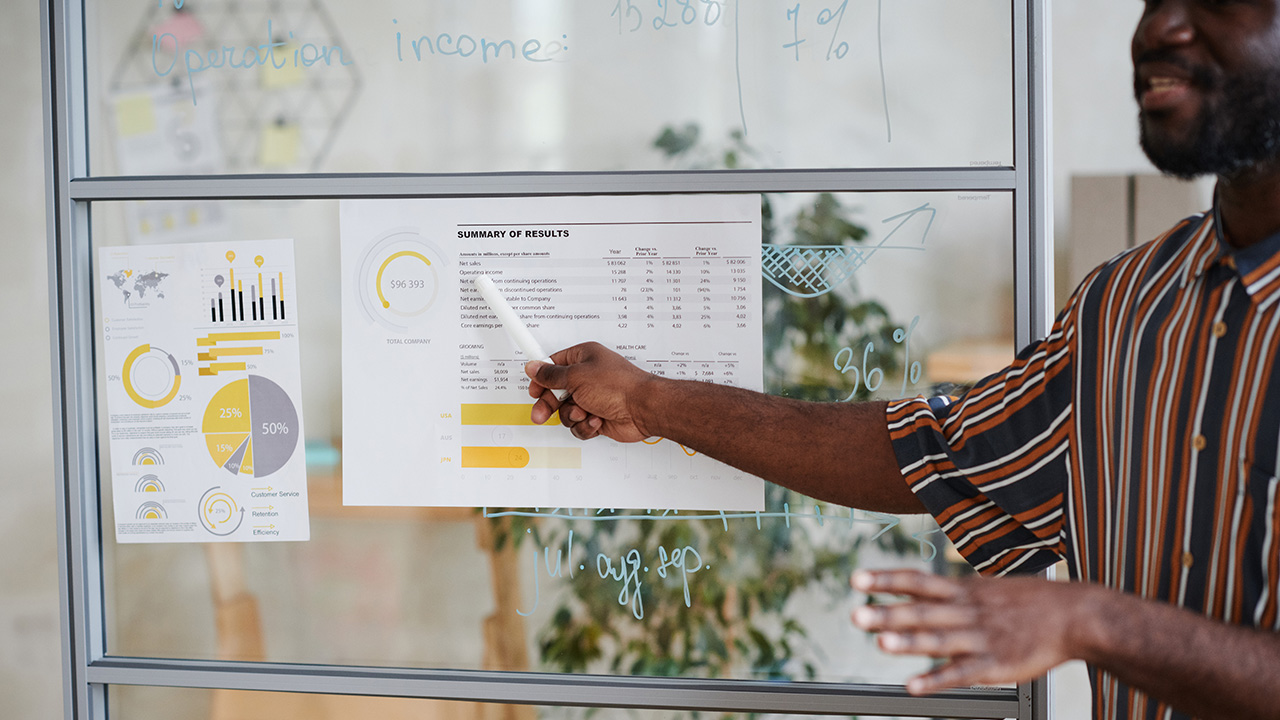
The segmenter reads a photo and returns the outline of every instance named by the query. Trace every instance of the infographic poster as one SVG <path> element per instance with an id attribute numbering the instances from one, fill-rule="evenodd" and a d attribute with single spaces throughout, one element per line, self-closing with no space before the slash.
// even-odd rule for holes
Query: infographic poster
<path id="1" fill-rule="evenodd" d="M 101 308 L 117 541 L 124 543 L 309 540 L 304 448 L 293 240 L 269 240 L 102 248 L 100 254 Z"/>
<path id="2" fill-rule="evenodd" d="M 620 444 L 606 438 L 580 442 L 555 419 L 542 427 L 531 424 L 524 356 L 473 284 L 476 277 L 487 274 L 547 352 L 594 339 L 659 376 L 762 389 L 760 197 L 741 195 L 345 201 L 341 207 L 343 322 L 344 503 L 355 505 L 642 508 L 762 510 L 764 482 L 671 441 L 654 437 L 643 443 Z"/>

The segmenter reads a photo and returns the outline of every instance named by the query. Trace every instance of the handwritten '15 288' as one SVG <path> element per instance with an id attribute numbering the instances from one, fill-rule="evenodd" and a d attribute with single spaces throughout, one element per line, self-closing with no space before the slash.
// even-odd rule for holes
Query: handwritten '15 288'
<path id="1" fill-rule="evenodd" d="M 641 6 L 650 7 L 650 23 L 655 30 L 695 24 L 700 21 L 707 26 L 713 26 L 721 19 L 723 8 L 722 0 L 652 0 L 638 4 L 633 0 L 617 0 L 610 17 L 618 17 L 620 35 L 625 29 L 635 33 L 645 26 L 646 15 Z"/>

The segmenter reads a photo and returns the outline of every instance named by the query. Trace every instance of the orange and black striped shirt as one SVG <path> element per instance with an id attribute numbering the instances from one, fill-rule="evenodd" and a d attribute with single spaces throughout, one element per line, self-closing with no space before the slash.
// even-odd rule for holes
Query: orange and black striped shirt
<path id="1" fill-rule="evenodd" d="M 1010 367 L 984 380 L 950 406 L 920 398 L 892 402 L 887 412 L 891 439 L 906 481 L 967 560 L 984 574 L 1036 571 L 1065 558 L 1073 577 L 1193 610 L 1227 623 L 1280 631 L 1280 506 L 1277 502 L 1277 471 L 1280 443 L 1280 234 L 1238 251 L 1222 241 L 1213 213 L 1186 219 L 1163 237 L 1120 255 L 1093 272 L 1076 291 L 1046 338 L 1022 350 Z M 1092 668 L 1095 718 L 1171 718 L 1180 714 Z"/>

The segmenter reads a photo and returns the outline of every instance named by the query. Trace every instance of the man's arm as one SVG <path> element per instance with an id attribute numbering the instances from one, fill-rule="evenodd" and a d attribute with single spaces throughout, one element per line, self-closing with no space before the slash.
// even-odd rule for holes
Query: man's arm
<path id="1" fill-rule="evenodd" d="M 861 607 L 853 612 L 854 623 L 865 630 L 881 632 L 880 644 L 887 652 L 947 658 L 951 661 L 909 682 L 908 689 L 918 695 L 951 687 L 1025 681 L 1041 675 L 1062 662 L 1079 658 L 1189 715 L 1204 718 L 1280 718 L 1280 634 L 1225 624 L 1181 608 L 1085 583 L 1058 583 L 1038 578 L 950 579 L 913 571 L 861 571 L 854 574 L 853 586 L 861 591 L 909 596 L 910 601 L 899 605 Z"/>
<path id="2" fill-rule="evenodd" d="M 867 510 L 898 513 L 926 512 L 902 479 L 888 436 L 884 403 L 845 404 L 805 402 L 707 383 L 664 379 L 643 371 L 604 347 L 591 342 L 553 354 L 555 365 L 533 362 L 525 369 L 531 380 L 529 394 L 536 399 L 531 418 L 541 424 L 559 410 L 561 421 L 584 441 L 602 434 L 619 441 L 634 442 L 650 437 L 664 437 L 738 468 L 815 498 Z M 549 389 L 567 389 L 571 395 L 561 404 Z"/>

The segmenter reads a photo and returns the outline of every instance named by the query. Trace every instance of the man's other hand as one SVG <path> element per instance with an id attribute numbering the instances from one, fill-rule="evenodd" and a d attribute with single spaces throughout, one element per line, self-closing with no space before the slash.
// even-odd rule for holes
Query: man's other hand
<path id="1" fill-rule="evenodd" d="M 1060 583 L 1039 578 L 951 579 L 911 570 L 859 571 L 852 576 L 852 586 L 861 592 L 904 596 L 909 599 L 901 604 L 858 607 L 851 616 L 859 629 L 880 633 L 879 646 L 887 652 L 949 659 L 945 663 L 907 682 L 907 690 L 915 695 L 930 694 L 947 688 L 1020 682 L 1039 677 L 1052 668 L 1079 655 L 1076 643 L 1081 626 L 1081 613 L 1087 613 L 1087 595 L 1098 588 L 1078 583 Z"/>
<path id="2" fill-rule="evenodd" d="M 636 442 L 650 437 L 636 411 L 640 402 L 647 398 L 658 378 L 638 368 L 621 356 L 599 344 L 592 342 L 571 347 L 551 355 L 554 365 L 533 361 L 526 364 L 525 371 L 531 380 L 528 391 L 536 401 L 531 412 L 531 419 L 538 424 L 546 423 L 558 410 L 561 422 L 577 437 L 584 440 L 604 435 L 620 442 Z M 570 394 L 562 401 L 557 400 L 551 389 L 565 389 Z"/>

